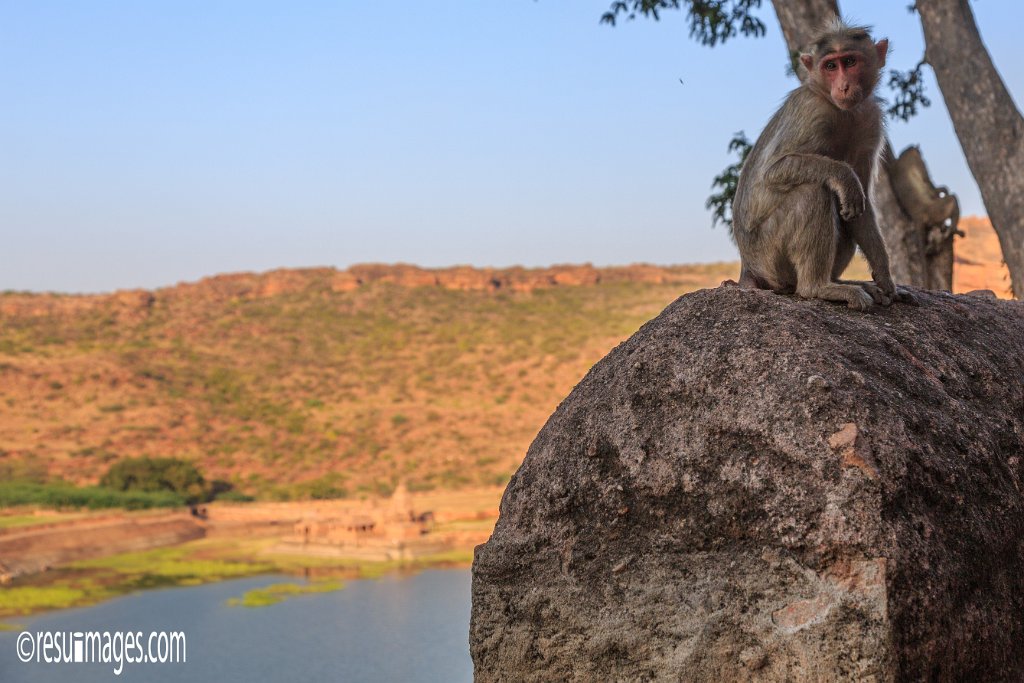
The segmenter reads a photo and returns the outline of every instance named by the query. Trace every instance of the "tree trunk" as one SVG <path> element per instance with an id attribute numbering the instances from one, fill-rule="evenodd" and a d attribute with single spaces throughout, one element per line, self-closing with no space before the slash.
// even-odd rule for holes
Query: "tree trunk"
<path id="1" fill-rule="evenodd" d="M 926 45 L 926 59 L 934 71 L 958 138 L 972 173 L 978 183 L 987 212 L 999 239 L 1016 298 L 1024 296 L 1024 119 L 1016 108 L 982 41 L 967 0 L 917 0 L 916 7 L 921 19 Z"/>
<path id="2" fill-rule="evenodd" d="M 927 287 L 928 271 L 924 236 L 900 205 L 892 181 L 896 158 L 887 138 L 884 143 L 877 174 L 870 190 L 871 200 L 889 257 L 892 276 L 895 282 L 921 287 Z M 946 283 L 939 282 L 938 289 L 951 290 L 952 278 L 951 266 Z M 950 246 L 950 263 L 952 267 L 952 250 Z"/>
<path id="3" fill-rule="evenodd" d="M 883 162 L 879 166 L 875 181 L 869 189 L 880 230 L 888 252 L 892 277 L 896 282 L 921 287 L 934 287 L 947 290 L 952 288 L 952 268 L 944 281 L 940 278 L 937 283 L 929 282 L 929 271 L 923 234 L 901 207 L 894 192 L 890 175 L 893 156 L 888 140 L 885 141 Z M 839 15 L 838 0 L 772 0 L 792 60 L 831 17 Z M 952 263 L 951 245 L 948 262 Z"/>
<path id="4" fill-rule="evenodd" d="M 809 44 L 814 35 L 825 23 L 829 19 L 839 14 L 838 4 L 837 0 L 772 0 L 786 43 L 791 55 L 798 54 L 803 47 Z"/>
<path id="5" fill-rule="evenodd" d="M 898 159 L 892 159 L 891 150 L 886 149 L 886 156 L 883 160 L 890 176 L 891 186 L 901 207 L 914 224 L 914 230 L 906 234 L 916 236 L 915 247 L 922 250 L 923 257 L 915 260 L 925 265 L 924 279 L 928 289 L 948 289 L 947 283 L 951 281 L 953 270 L 953 241 L 956 234 L 964 235 L 957 228 L 960 212 L 958 199 L 944 187 L 936 187 L 931 180 L 919 148 L 912 146 L 902 152 Z"/>

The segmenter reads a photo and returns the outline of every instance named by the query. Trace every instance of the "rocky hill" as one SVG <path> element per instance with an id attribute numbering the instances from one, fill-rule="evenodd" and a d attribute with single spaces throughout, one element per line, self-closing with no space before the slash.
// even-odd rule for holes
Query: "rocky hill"
<path id="1" fill-rule="evenodd" d="M 115 460 L 128 456 L 173 456 L 196 460 L 208 477 L 227 479 L 245 492 L 269 497 L 299 497 L 388 492 L 400 478 L 414 490 L 505 483 L 546 415 L 595 361 L 681 293 L 736 276 L 734 264 L 686 267 L 623 267 L 559 266 L 542 269 L 426 269 L 409 266 L 359 265 L 344 271 L 318 269 L 225 275 L 154 291 L 125 291 L 99 296 L 3 293 L 0 303 L 0 476 L 67 479 L 79 483 L 94 482 Z"/>

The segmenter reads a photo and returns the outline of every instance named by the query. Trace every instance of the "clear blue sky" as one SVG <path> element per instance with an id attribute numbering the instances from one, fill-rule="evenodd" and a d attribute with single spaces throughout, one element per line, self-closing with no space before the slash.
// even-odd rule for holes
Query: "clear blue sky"
<path id="1" fill-rule="evenodd" d="M 784 73 L 785 49 L 769 1 L 761 11 L 770 32 L 762 39 L 739 38 L 710 50 L 689 40 L 683 13 L 667 12 L 660 23 L 641 20 L 611 28 L 597 23 L 609 0 L 467 0 L 443 2 L 218 2 L 210 0 L 57 2 L 7 0 L 0 13 L 0 289 L 86 292 L 167 285 L 220 272 L 366 262 L 410 262 L 428 266 L 635 262 L 684 263 L 737 258 L 723 227 L 713 228 L 704 204 L 713 176 L 731 161 L 725 145 L 736 130 L 755 137 L 793 83 Z M 964 214 L 985 212 L 930 72 L 931 108 L 910 123 L 889 125 L 895 148 L 920 143 L 934 179 L 959 194 Z M 985 43 L 1019 104 L 1024 90 L 1019 34 L 1024 5 L 1015 0 L 972 2 Z M 918 62 L 923 46 L 918 20 L 905 10 L 909 0 L 842 1 L 843 10 L 893 41 L 892 65 L 905 69 Z"/>

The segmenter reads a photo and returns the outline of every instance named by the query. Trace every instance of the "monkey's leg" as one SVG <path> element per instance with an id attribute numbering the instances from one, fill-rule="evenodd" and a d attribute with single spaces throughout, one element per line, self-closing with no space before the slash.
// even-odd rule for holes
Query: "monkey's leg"
<path id="1" fill-rule="evenodd" d="M 831 301 L 845 302 L 850 308 L 863 311 L 869 309 L 874 302 L 871 296 L 860 286 L 832 282 L 832 272 L 837 262 L 836 257 L 841 238 L 838 215 L 831 192 L 819 185 L 806 184 L 791 193 L 792 203 L 789 210 L 791 232 L 788 251 L 790 260 L 796 272 L 796 294 L 805 298 L 818 298 Z"/>
<path id="2" fill-rule="evenodd" d="M 906 289 L 896 287 L 891 276 L 888 257 L 870 202 L 863 214 L 845 224 L 856 242 L 861 248 L 868 262 L 874 282 L 872 287 L 869 282 L 862 285 L 877 302 L 875 288 L 889 303 L 878 302 L 888 306 L 893 301 L 916 304 L 916 297 Z"/>
<path id="3" fill-rule="evenodd" d="M 741 287 L 751 289 L 771 289 L 768 283 L 756 275 L 748 268 L 744 265 L 741 265 L 741 269 L 740 278 L 738 284 Z"/>
<path id="4" fill-rule="evenodd" d="M 850 235 L 847 227 L 841 223 L 835 254 L 831 277 L 832 281 L 841 284 L 854 285 L 863 288 L 872 298 L 875 304 L 886 306 L 890 305 L 892 301 L 874 282 L 842 279 L 841 275 L 846 270 L 856 251 L 856 244 Z"/>
<path id="5" fill-rule="evenodd" d="M 838 237 L 831 277 L 832 281 L 837 283 L 858 286 L 864 289 L 872 298 L 875 304 L 886 306 L 891 305 L 892 299 L 888 296 L 873 282 L 854 280 L 849 280 L 841 278 L 842 273 L 846 270 L 856 251 L 856 244 L 850 235 L 848 227 L 840 222 L 840 229 Z"/>
<path id="6" fill-rule="evenodd" d="M 772 226 L 766 226 L 757 231 L 749 231 L 737 221 L 734 225 L 733 235 L 741 257 L 741 270 L 738 285 L 743 288 L 754 289 L 774 289 L 771 272 L 766 272 L 764 260 L 765 244 L 774 242 L 771 240 Z"/>

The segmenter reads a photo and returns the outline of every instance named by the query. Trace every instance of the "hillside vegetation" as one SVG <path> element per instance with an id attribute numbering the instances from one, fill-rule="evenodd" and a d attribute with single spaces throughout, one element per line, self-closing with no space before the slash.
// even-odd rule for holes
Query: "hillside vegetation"
<path id="1" fill-rule="evenodd" d="M 588 266 L 495 270 L 366 265 L 340 271 L 328 268 L 219 276 L 155 291 L 127 291 L 101 296 L 0 294 L 0 480 L 95 484 L 116 461 L 130 457 L 173 457 L 194 461 L 208 481 L 225 480 L 240 493 L 273 499 L 316 498 L 386 494 L 402 479 L 413 491 L 506 483 L 548 415 L 596 361 L 681 294 L 737 277 L 736 263 L 664 268 L 651 266 L 599 269 Z M 976 276 L 999 269 L 978 259 L 980 243 L 995 236 L 968 225 L 974 276 L 957 287 L 987 286 Z M 857 263 L 853 276 L 865 277 L 863 263 Z"/>
<path id="2" fill-rule="evenodd" d="M 116 460 L 133 456 L 177 457 L 195 461 L 208 479 L 226 479 L 241 491 L 269 498 L 301 498 L 386 493 L 401 479 L 413 490 L 505 483 L 547 416 L 594 362 L 680 294 L 735 275 L 735 265 L 596 270 L 580 266 L 500 274 L 456 268 L 457 278 L 445 281 L 438 273 L 404 266 L 306 270 L 218 277 L 153 292 L 121 292 L 106 296 L 0 295 L 0 477 L 41 481 L 60 478 L 79 484 L 95 484 Z"/>

